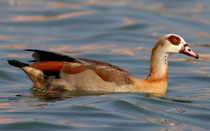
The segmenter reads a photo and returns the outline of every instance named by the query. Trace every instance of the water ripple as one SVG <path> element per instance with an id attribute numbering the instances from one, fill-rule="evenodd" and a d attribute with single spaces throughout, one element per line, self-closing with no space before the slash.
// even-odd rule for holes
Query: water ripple
<path id="1" fill-rule="evenodd" d="M 154 130 L 209 130 L 210 90 L 209 82 L 210 72 L 210 59 L 209 46 L 210 34 L 209 27 L 210 21 L 209 17 L 210 7 L 209 1 L 174 1 L 146 0 L 139 1 L 135 0 L 83 0 L 63 1 L 35 0 L 37 1 L 21 0 L 1 0 L 0 3 L 0 42 L 0 79 L 1 84 L 0 103 L 0 126 L 1 130 L 89 130 Z M 7 59 L 17 59 L 25 62 L 31 60 L 31 53 L 22 51 L 22 49 L 31 48 L 62 52 L 75 56 L 93 59 L 108 62 L 124 68 L 139 78 L 143 78 L 147 76 L 149 72 L 149 65 L 150 53 L 154 45 L 159 38 L 167 33 L 173 33 L 181 35 L 201 57 L 198 61 L 182 55 L 174 55 L 169 57 L 168 84 L 168 88 L 167 95 L 163 97 L 156 97 L 140 93 L 106 94 L 102 94 L 78 92 L 66 92 L 51 94 L 47 94 L 31 89 L 33 85 L 27 77 L 21 70 L 8 65 Z"/>

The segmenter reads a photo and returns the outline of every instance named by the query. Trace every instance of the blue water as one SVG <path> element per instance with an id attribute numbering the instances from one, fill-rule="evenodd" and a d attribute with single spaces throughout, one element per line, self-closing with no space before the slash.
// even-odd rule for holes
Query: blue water
<path id="1" fill-rule="evenodd" d="M 163 131 L 168 130 L 210 130 L 210 51 L 210 1 L 202 0 L 198 1 L 192 0 L 179 1 L 165 0 L 73 0 L 64 0 L 60 1 L 52 0 L 0 0 L 0 83 L 1 87 L 0 98 L 0 130 L 36 130 L 40 129 L 53 130 L 88 130 L 92 131 L 115 130 L 159 130 Z M 192 49 L 200 55 L 200 59 L 196 60 L 183 55 L 174 55 L 170 57 L 168 75 L 169 82 L 167 95 L 161 98 L 147 96 L 142 93 L 102 94 L 90 94 L 69 92 L 65 92 L 61 94 L 43 95 L 31 90 L 32 84 L 23 71 L 9 65 L 6 60 L 9 59 L 17 59 L 21 61 L 27 61 L 31 59 L 31 53 L 22 51 L 27 48 L 33 48 L 67 53 L 74 56 L 98 60 L 108 62 L 122 67 L 130 72 L 138 78 L 145 78 L 149 72 L 149 60 L 151 49 L 159 38 L 167 33 L 173 33 L 181 35 L 190 45 Z"/>

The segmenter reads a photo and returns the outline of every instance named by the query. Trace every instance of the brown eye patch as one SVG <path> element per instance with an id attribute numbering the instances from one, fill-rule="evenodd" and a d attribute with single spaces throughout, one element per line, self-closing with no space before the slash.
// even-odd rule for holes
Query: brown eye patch
<path id="1" fill-rule="evenodd" d="M 180 39 L 179 37 L 172 35 L 169 37 L 168 36 L 168 40 L 174 45 L 179 45 L 181 40 Z"/>

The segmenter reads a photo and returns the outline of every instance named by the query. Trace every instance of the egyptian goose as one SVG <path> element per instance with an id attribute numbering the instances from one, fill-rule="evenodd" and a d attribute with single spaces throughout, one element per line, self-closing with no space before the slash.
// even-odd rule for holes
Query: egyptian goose
<path id="1" fill-rule="evenodd" d="M 32 56 L 35 59 L 33 64 L 28 64 L 24 63 L 14 60 L 8 60 L 8 64 L 21 68 L 25 72 L 34 84 L 35 87 L 40 89 L 55 90 L 66 90 L 98 92 L 110 93 L 117 92 L 138 92 L 156 94 L 165 94 L 167 90 L 167 74 L 168 56 L 177 53 L 181 53 L 198 59 L 200 57 L 191 50 L 182 37 L 178 35 L 174 34 L 167 34 L 161 38 L 156 44 L 152 50 L 150 62 L 150 72 L 146 79 L 138 79 L 131 74 L 127 71 L 121 68 L 111 64 L 103 62 L 81 58 L 74 57 L 63 54 L 33 49 L 29 49 L 25 50 L 34 52 Z"/>

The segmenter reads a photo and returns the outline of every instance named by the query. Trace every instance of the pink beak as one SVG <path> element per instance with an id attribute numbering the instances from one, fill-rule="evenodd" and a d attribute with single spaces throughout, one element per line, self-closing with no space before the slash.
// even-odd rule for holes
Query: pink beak
<path id="1" fill-rule="evenodd" d="M 199 58 L 199 55 L 193 52 L 188 45 L 189 44 L 185 44 L 184 47 L 180 52 L 180 53 L 193 57 L 197 59 Z"/>

